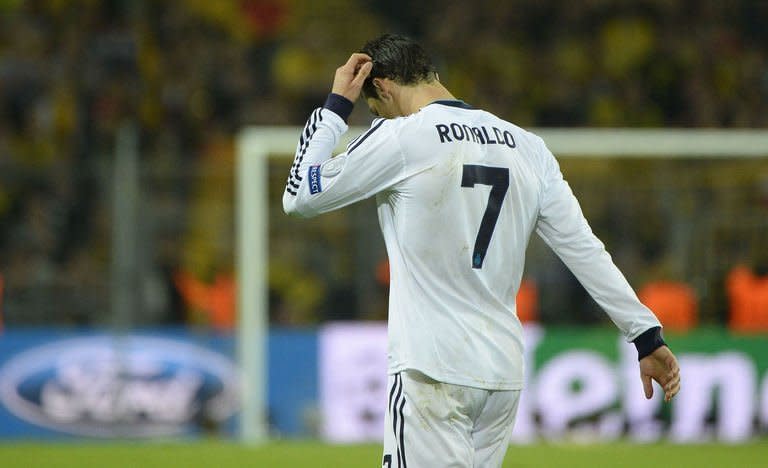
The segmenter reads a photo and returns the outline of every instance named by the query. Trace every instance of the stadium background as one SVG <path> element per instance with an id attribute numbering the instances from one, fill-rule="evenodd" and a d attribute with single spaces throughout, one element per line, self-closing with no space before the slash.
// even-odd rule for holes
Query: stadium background
<path id="1" fill-rule="evenodd" d="M 45 379 L 57 380 L 62 365 L 38 350 L 59 340 L 133 336 L 139 333 L 232 356 L 235 321 L 235 137 L 245 126 L 300 125 L 327 94 L 335 68 L 369 38 L 387 30 L 412 35 L 434 53 L 442 81 L 460 98 L 526 127 L 767 128 L 768 122 L 768 3 L 760 1 L 491 1 L 461 2 L 245 0 L 218 2 L 0 0 L 0 319 L 0 367 L 13 369 L 15 356 L 37 352 L 38 374 L 14 376 L 26 385 L 24 397 L 40 404 Z M 665 311 L 671 341 L 699 356 L 746 355 L 755 373 L 749 434 L 738 441 L 763 437 L 768 426 L 768 381 L 765 376 L 768 321 L 768 164 L 765 158 L 580 158 L 560 161 L 588 219 L 634 287 Z M 370 202 L 306 223 L 283 217 L 279 205 L 288 160 L 275 156 L 269 166 L 270 217 L 269 222 L 270 428 L 273 438 L 323 436 L 318 349 L 337 320 L 376 324 L 386 317 L 386 258 Z M 589 349 L 596 336 L 609 363 L 621 358 L 610 323 L 561 263 L 535 240 L 529 252 L 525 301 L 528 322 L 547 331 L 546 351 Z M 71 439 L 73 432 L 57 424 L 18 416 L 4 398 L 0 417 L 7 418 L 0 435 L 10 441 Z M 165 420 L 168 437 L 234 436 L 237 416 L 193 410 L 187 420 Z M 100 420 L 95 409 L 81 408 L 69 420 L 118 437 L 137 437 L 120 431 L 127 413 L 114 412 Z M 566 423 L 566 429 L 593 428 L 567 437 L 594 440 L 616 401 Z M 723 439 L 717 384 L 703 418 L 707 425 L 687 442 Z M 135 197 L 121 198 L 120 153 L 137 155 Z M 167 347 L 156 352 L 168 367 L 165 378 L 189 364 Z M 224 387 L 219 370 L 207 373 L 211 396 Z M 359 105 L 349 123 L 366 126 L 371 118 Z M 669 410 L 658 410 L 653 421 L 672 426 Z M 131 231 L 130 241 L 122 244 L 115 226 Z M 156 422 L 145 407 L 131 417 Z"/>

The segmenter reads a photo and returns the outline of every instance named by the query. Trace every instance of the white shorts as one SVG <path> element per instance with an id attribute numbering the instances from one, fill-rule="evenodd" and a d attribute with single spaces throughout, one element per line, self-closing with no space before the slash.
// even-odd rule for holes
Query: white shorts
<path id="1" fill-rule="evenodd" d="M 465 467 L 484 468 L 501 466 L 510 440 L 521 391 L 494 391 L 438 382 L 417 371 L 410 370 L 389 376 L 389 395 L 385 421 L 383 468 L 434 468 Z"/>

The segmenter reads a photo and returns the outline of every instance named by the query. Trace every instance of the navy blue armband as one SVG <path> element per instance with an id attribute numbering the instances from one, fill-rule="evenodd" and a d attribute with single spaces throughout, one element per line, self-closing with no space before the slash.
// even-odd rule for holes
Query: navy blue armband
<path id="1" fill-rule="evenodd" d="M 661 334 L 661 327 L 653 327 L 644 332 L 633 340 L 638 352 L 638 360 L 640 360 L 654 352 L 658 348 L 666 345 L 666 344 Z"/>
<path id="2" fill-rule="evenodd" d="M 334 93 L 330 93 L 325 101 L 324 108 L 332 111 L 338 115 L 346 122 L 352 111 L 354 105 L 352 101 L 343 96 Z"/>

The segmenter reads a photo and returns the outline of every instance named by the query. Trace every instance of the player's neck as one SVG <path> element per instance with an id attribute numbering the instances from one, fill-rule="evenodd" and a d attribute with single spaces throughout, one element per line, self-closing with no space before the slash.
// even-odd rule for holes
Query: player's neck
<path id="1" fill-rule="evenodd" d="M 440 100 L 454 100 L 456 99 L 439 81 L 435 80 L 428 83 L 422 83 L 415 86 L 408 86 L 401 88 L 401 110 L 404 115 L 409 115 L 417 112 L 422 108 L 433 102 Z"/>

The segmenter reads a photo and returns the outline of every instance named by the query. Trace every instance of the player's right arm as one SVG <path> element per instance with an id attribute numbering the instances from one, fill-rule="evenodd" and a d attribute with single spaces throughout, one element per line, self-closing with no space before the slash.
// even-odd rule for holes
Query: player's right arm
<path id="1" fill-rule="evenodd" d="M 605 311 L 622 332 L 628 341 L 633 342 L 637 348 L 641 375 L 646 395 L 649 399 L 652 394 L 651 379 L 662 384 L 667 402 L 679 391 L 680 385 L 679 369 L 676 359 L 661 337 L 661 324 L 652 312 L 640 302 L 635 293 L 606 250 L 603 243 L 592 232 L 570 187 L 563 177 L 556 159 L 541 141 L 540 154 L 543 160 L 544 176 L 540 211 L 536 228 L 537 232 L 564 262 L 594 299 Z"/>
<path id="2" fill-rule="evenodd" d="M 652 312 L 640 302 L 635 293 L 606 250 L 603 244 L 592 231 L 569 185 L 564 179 L 556 159 L 539 138 L 540 155 L 544 174 L 540 209 L 536 227 L 537 233 L 563 261 L 599 305 L 603 308 L 629 341 L 633 341 L 651 329 L 660 327 L 660 323 Z"/>
<path id="3" fill-rule="evenodd" d="M 652 312 L 640 302 L 635 293 L 615 264 L 602 243 L 593 233 L 569 185 L 564 179 L 555 158 L 541 141 L 540 148 L 544 173 L 540 209 L 536 227 L 537 233 L 563 261 L 596 301 L 608 314 L 630 342 L 651 328 L 660 327 L 660 323 Z"/>

